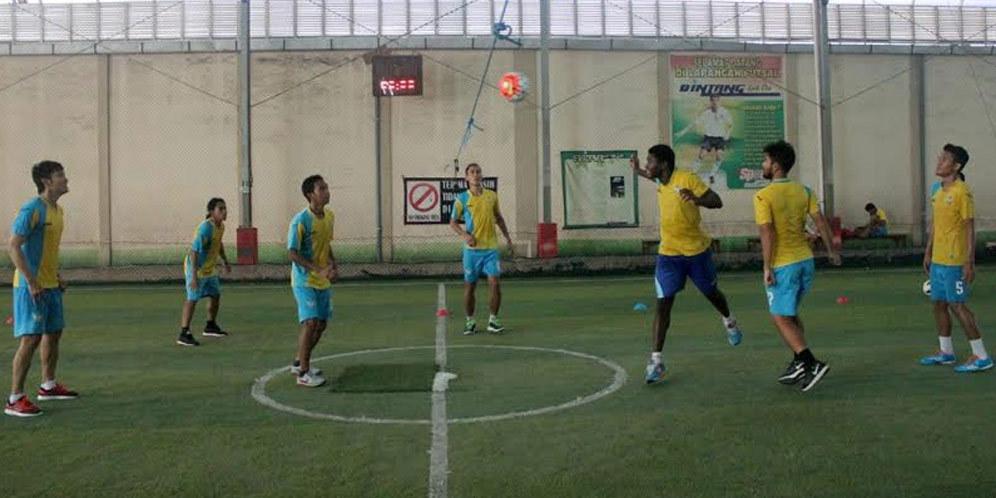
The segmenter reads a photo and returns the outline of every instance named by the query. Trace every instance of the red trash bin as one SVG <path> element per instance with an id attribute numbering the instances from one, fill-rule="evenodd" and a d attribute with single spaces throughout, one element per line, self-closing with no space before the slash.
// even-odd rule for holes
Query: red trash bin
<path id="1" fill-rule="evenodd" d="M 254 227 L 239 227 L 237 230 L 237 263 L 240 265 L 256 265 L 258 262 L 258 248 L 257 229 Z"/>
<path id="2" fill-rule="evenodd" d="M 539 258 L 554 258 L 558 256 L 557 237 L 557 224 L 553 223 L 539 223 L 537 231 L 537 254 Z"/>

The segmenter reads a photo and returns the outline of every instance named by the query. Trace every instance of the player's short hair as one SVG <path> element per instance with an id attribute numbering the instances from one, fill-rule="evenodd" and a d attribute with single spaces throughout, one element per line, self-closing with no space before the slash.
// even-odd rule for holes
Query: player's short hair
<path id="1" fill-rule="evenodd" d="M 865 211 L 869 212 L 873 210 L 877 210 L 877 207 L 872 203 L 867 203 L 864 208 L 866 210 Z"/>
<path id="2" fill-rule="evenodd" d="M 662 163 L 665 167 L 674 167 L 675 163 L 675 154 L 672 148 L 665 144 L 658 144 L 649 148 L 648 153 Z"/>
<path id="3" fill-rule="evenodd" d="M 793 146 L 784 140 L 780 140 L 769 144 L 764 147 L 763 153 L 769 157 L 773 162 L 778 164 L 786 174 L 788 173 L 795 164 L 796 156 Z"/>
<path id="4" fill-rule="evenodd" d="M 206 218 L 210 218 L 211 214 L 219 204 L 224 204 L 225 202 L 223 198 L 214 197 L 209 200 L 207 204 L 207 211 Z"/>
<path id="5" fill-rule="evenodd" d="M 302 193 L 306 199 L 310 199 L 308 196 L 313 193 L 316 183 L 324 180 L 322 176 L 316 174 L 308 177 L 303 181 L 301 189 L 302 189 Z"/>
<path id="6" fill-rule="evenodd" d="M 465 174 L 472 167 L 477 167 L 477 168 L 482 170 L 481 166 L 477 163 L 475 162 L 474 162 L 467 164 L 465 167 Z"/>
<path id="7" fill-rule="evenodd" d="M 960 146 L 949 143 L 943 147 L 943 151 L 950 153 L 954 159 L 955 162 L 960 165 L 958 172 L 960 178 L 964 181 L 965 177 L 963 171 L 969 160 L 969 155 L 966 149 Z"/>
<path id="8" fill-rule="evenodd" d="M 53 174 L 64 170 L 63 166 L 57 162 L 49 160 L 44 160 L 37 163 L 32 166 L 32 178 L 37 188 L 39 194 L 43 193 L 45 189 L 45 184 L 41 181 L 46 179 L 51 180 Z"/>

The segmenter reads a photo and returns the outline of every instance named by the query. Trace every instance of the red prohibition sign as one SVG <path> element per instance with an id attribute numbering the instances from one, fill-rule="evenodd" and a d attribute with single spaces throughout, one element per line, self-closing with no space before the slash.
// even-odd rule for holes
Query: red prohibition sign
<path id="1" fill-rule="evenodd" d="M 440 197 L 436 187 L 429 183 L 418 183 L 410 189 L 408 199 L 410 204 L 416 211 L 423 212 L 427 212 L 433 209 L 438 205 Z"/>

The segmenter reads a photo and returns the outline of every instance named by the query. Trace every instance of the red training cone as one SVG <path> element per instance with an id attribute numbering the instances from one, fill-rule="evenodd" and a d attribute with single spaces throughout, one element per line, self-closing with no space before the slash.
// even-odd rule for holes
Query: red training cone
<path id="1" fill-rule="evenodd" d="M 443 317 L 451 315 L 449 314 L 451 313 L 447 310 L 445 309 L 441 309 L 436 312 L 436 316 L 439 317 Z"/>

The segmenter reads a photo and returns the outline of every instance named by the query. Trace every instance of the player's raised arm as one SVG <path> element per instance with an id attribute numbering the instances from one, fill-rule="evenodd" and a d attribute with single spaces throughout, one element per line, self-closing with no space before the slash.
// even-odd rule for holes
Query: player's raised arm
<path id="1" fill-rule="evenodd" d="M 641 168 L 639 159 L 637 155 L 633 155 L 630 160 L 631 166 L 636 173 L 640 176 L 644 178 L 652 180 L 655 178 L 651 172 L 647 170 Z"/>

